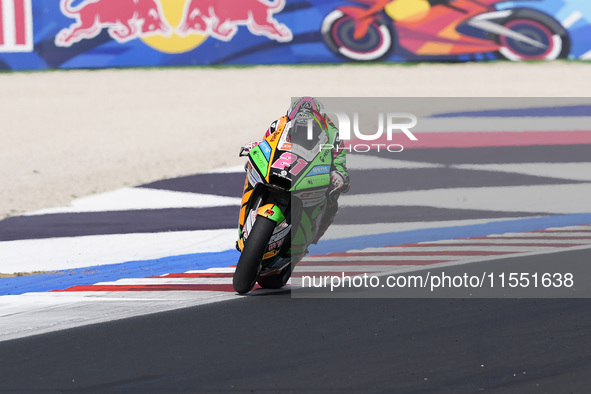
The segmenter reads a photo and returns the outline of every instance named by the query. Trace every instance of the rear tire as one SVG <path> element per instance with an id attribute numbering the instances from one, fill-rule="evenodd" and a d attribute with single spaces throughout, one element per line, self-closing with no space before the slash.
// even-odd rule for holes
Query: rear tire
<path id="1" fill-rule="evenodd" d="M 385 18 L 378 16 L 371 24 L 365 36 L 359 39 L 354 38 L 354 32 L 357 22 L 350 16 L 345 14 L 339 10 L 335 10 L 326 16 L 323 22 L 321 29 L 324 41 L 328 48 L 335 54 L 348 60 L 359 61 L 375 61 L 382 60 L 388 57 L 394 45 L 394 36 L 393 32 Z"/>
<path id="2" fill-rule="evenodd" d="M 279 273 L 259 277 L 257 282 L 262 288 L 269 289 L 278 289 L 286 285 L 291 275 L 291 263 L 283 269 Z"/>
<path id="3" fill-rule="evenodd" d="M 261 261 L 264 253 L 268 245 L 269 240 L 275 227 L 275 222 L 265 217 L 257 216 L 250 234 L 245 242 L 244 247 L 238 262 L 233 278 L 233 286 L 236 292 L 240 294 L 244 294 L 252 290 L 257 280 L 261 267 Z"/>

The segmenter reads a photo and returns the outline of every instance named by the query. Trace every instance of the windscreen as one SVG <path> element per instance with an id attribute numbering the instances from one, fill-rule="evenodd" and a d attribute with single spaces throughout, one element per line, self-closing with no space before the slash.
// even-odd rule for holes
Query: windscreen
<path id="1" fill-rule="evenodd" d="M 292 126 L 290 131 L 292 144 L 298 145 L 307 150 L 312 150 L 319 142 L 325 134 L 326 123 L 322 117 L 317 114 L 301 111 L 303 112 L 298 113 L 292 122 Z"/>

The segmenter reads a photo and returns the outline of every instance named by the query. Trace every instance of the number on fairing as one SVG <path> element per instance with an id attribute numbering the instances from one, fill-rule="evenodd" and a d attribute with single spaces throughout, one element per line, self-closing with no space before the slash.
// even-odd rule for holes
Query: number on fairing
<path id="1" fill-rule="evenodd" d="M 293 159 L 293 155 L 289 152 L 285 152 L 272 164 L 272 168 L 281 169 L 279 170 L 284 170 L 285 168 L 290 166 Z"/>
<path id="2" fill-rule="evenodd" d="M 272 168 L 283 170 L 287 167 L 289 167 L 294 160 L 296 156 L 295 156 L 289 152 L 285 152 L 272 164 Z M 290 172 L 291 174 L 296 175 L 300 173 L 304 169 L 308 163 L 304 160 L 299 158 L 293 167 Z"/>
<path id="3" fill-rule="evenodd" d="M 304 160 L 299 158 L 295 165 L 291 170 L 290 173 L 294 175 L 296 175 L 298 174 L 306 167 L 308 163 Z"/>

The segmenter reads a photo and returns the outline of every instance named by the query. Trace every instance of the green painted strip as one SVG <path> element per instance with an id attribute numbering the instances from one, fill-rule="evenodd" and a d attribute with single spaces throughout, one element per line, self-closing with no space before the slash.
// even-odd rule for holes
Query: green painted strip
<path id="1" fill-rule="evenodd" d="M 268 172 L 268 168 L 269 162 L 268 162 L 260 148 L 258 146 L 251 150 L 249 154 L 256 166 L 262 174 L 264 178 L 265 176 L 266 178 Z"/>

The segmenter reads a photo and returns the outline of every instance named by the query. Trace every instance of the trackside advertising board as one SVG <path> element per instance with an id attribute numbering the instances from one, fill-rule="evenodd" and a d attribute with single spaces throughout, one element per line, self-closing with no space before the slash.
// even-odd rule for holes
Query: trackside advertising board
<path id="1" fill-rule="evenodd" d="M 286 64 L 305 63 L 459 61 L 514 60 L 591 59 L 591 3 L 587 0 L 544 0 L 512 1 L 490 0 L 129 0 L 0 0 L 0 69 L 19 70 L 154 66 Z"/>

